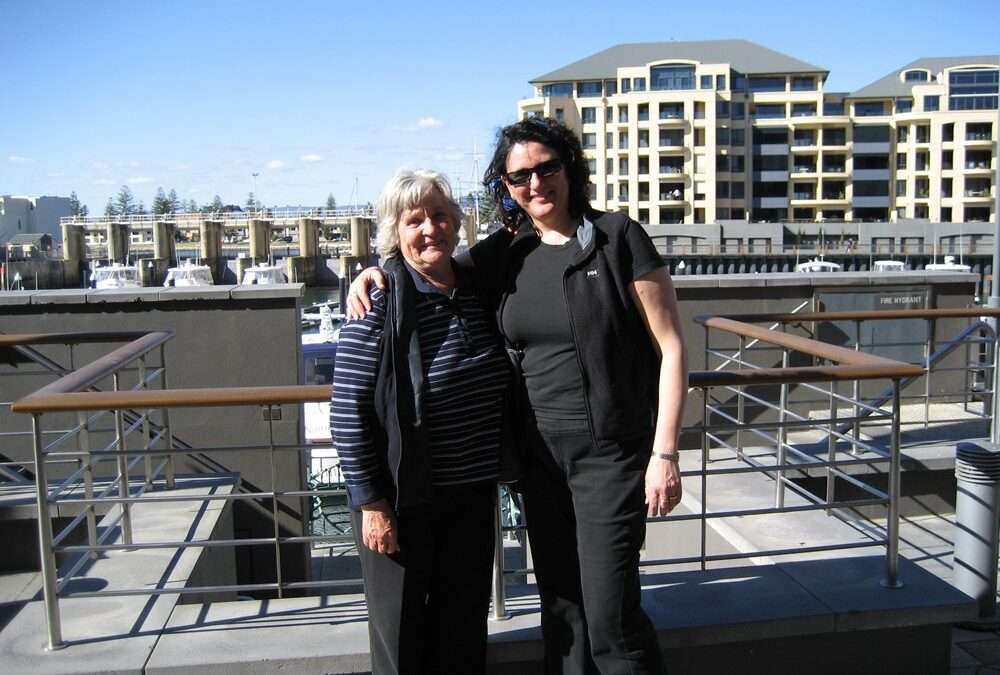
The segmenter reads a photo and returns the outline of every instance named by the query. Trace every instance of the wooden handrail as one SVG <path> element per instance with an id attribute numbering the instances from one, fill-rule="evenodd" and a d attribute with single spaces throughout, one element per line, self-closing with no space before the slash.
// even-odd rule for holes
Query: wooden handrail
<path id="1" fill-rule="evenodd" d="M 772 323 L 797 323 L 811 321 L 872 320 L 939 318 L 1000 317 L 1000 308 L 973 307 L 969 308 L 933 309 L 908 309 L 822 312 L 747 314 L 703 315 L 695 318 L 696 322 L 703 323 L 712 318 L 724 318 L 747 323 L 767 322 Z"/>
<path id="2" fill-rule="evenodd" d="M 49 333 L 0 334 L 0 347 L 13 347 L 27 345 L 50 344 L 65 344 L 63 345 L 90 343 L 129 342 L 140 338 L 149 333 L 149 331 L 118 331 L 116 332 L 73 332 Z"/>

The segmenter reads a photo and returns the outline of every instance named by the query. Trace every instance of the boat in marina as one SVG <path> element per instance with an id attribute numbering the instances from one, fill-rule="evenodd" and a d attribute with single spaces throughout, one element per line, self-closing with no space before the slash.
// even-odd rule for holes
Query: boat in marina
<path id="1" fill-rule="evenodd" d="M 141 287 L 137 267 L 114 262 L 111 265 L 95 267 L 92 271 L 90 279 L 95 289 L 111 289 Z"/>
<path id="2" fill-rule="evenodd" d="M 165 287 L 210 286 L 214 283 L 210 268 L 205 265 L 196 264 L 186 260 L 182 265 L 168 269 L 167 275 L 163 284 Z"/>
<path id="3" fill-rule="evenodd" d="M 971 272 L 971 266 L 955 262 L 955 256 L 944 256 L 944 263 L 933 263 L 925 265 L 925 270 L 930 271 Z"/>
<path id="4" fill-rule="evenodd" d="M 837 263 L 820 259 L 814 259 L 796 265 L 794 271 L 804 273 L 814 273 L 837 272 L 841 271 L 842 267 Z"/>
<path id="5" fill-rule="evenodd" d="M 262 264 L 252 266 L 245 269 L 241 283 L 241 285 L 268 285 L 286 283 L 286 278 L 280 265 L 266 265 Z"/>

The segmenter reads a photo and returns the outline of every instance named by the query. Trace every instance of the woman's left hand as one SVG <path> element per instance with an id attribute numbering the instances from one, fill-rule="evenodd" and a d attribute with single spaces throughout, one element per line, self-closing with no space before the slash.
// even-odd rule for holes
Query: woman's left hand
<path id="1" fill-rule="evenodd" d="M 648 516 L 664 516 L 670 513 L 681 501 L 682 491 L 681 477 L 677 461 L 662 459 L 653 454 L 650 458 L 645 475 L 645 500 Z"/>

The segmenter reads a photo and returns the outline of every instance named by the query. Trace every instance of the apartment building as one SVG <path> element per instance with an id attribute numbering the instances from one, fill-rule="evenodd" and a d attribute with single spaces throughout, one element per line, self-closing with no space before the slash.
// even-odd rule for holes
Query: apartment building
<path id="1" fill-rule="evenodd" d="M 949 223 L 994 219 L 998 80 L 1000 56 L 921 59 L 853 93 L 825 91 L 828 70 L 745 40 L 620 44 L 532 80 L 535 95 L 518 103 L 519 116 L 541 115 L 557 118 L 579 132 L 590 167 L 592 205 L 603 210 L 627 210 L 633 218 L 647 224 L 706 223 L 728 220 L 774 221 L 886 221 L 901 218 L 926 218 Z"/>

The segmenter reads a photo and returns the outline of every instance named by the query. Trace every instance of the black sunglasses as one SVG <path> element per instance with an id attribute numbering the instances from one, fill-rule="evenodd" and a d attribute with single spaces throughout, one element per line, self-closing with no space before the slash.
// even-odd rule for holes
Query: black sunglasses
<path id="1" fill-rule="evenodd" d="M 528 183 L 531 179 L 532 174 L 536 174 L 540 178 L 551 176 L 557 173 L 563 169 L 563 163 L 561 159 L 557 158 L 553 158 L 530 168 L 526 168 L 506 173 L 505 178 L 508 184 L 514 186 L 522 186 Z"/>

